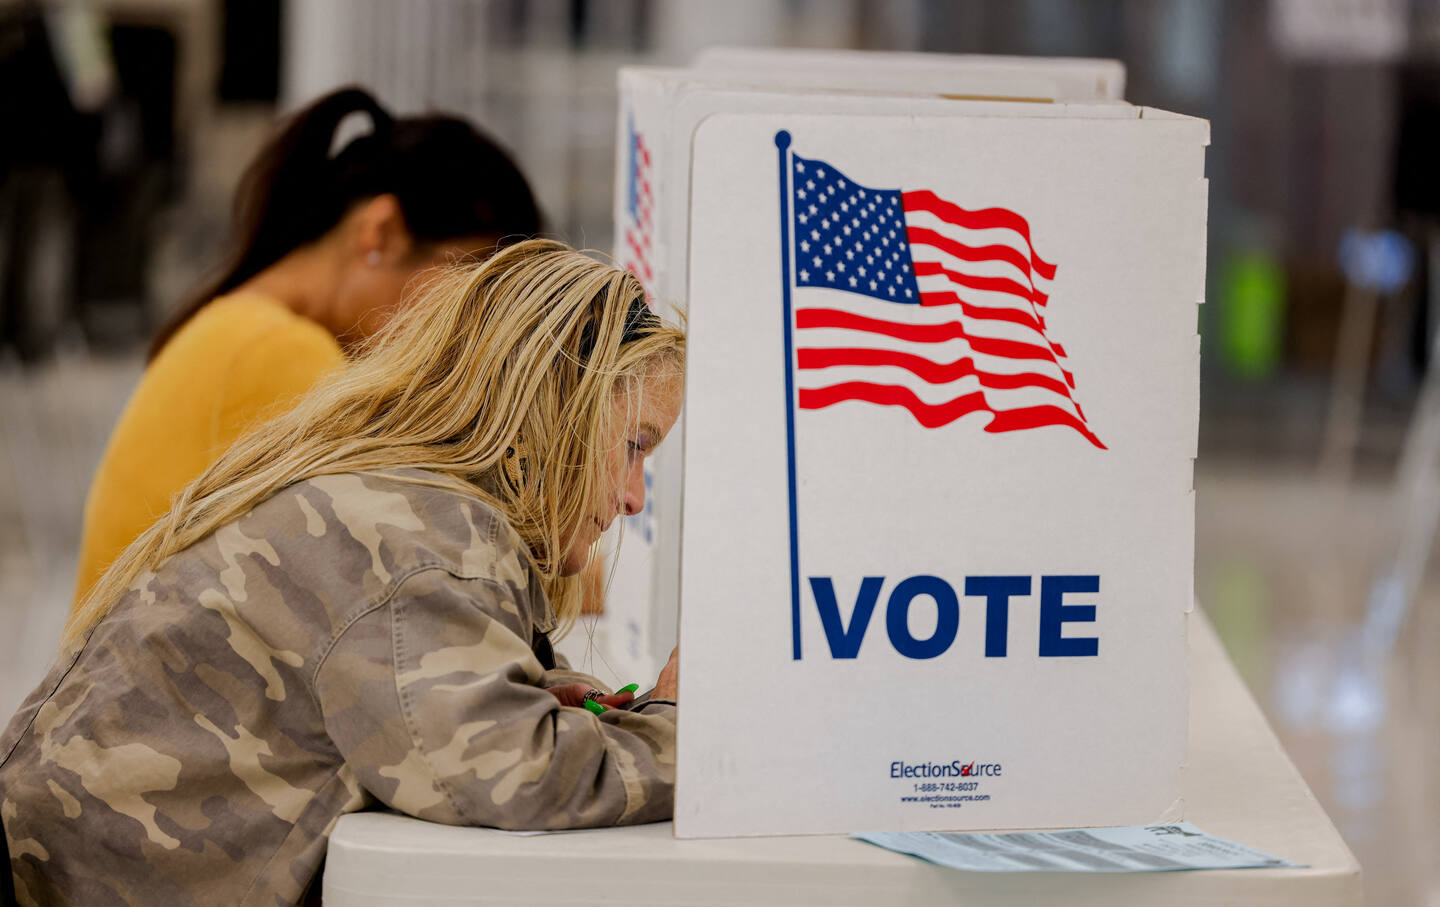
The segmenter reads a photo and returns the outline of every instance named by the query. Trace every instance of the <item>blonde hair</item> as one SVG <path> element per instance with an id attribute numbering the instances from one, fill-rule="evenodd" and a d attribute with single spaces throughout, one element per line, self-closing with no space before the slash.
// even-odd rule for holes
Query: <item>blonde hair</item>
<path id="1" fill-rule="evenodd" d="M 681 380 L 685 340 L 679 329 L 652 315 L 636 277 L 550 240 L 530 240 L 505 249 L 483 263 L 452 266 L 435 272 L 404 309 L 342 370 L 310 391 L 294 409 L 242 438 L 174 499 L 170 510 L 124 551 L 76 608 L 65 628 L 64 643 L 75 643 L 94 627 L 139 576 L 291 484 L 319 475 L 414 466 L 437 474 L 438 479 L 409 478 L 420 484 L 438 484 L 482 499 L 501 511 L 529 547 L 563 628 L 571 625 L 580 608 L 578 584 L 560 573 L 568 539 L 584 522 L 605 481 L 605 453 L 618 439 L 617 423 L 634 405 L 649 380 Z"/>

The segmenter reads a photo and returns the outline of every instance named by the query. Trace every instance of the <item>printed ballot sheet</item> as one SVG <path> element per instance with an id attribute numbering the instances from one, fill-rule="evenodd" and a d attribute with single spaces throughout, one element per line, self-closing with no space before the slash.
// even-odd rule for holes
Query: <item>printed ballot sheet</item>
<path id="1" fill-rule="evenodd" d="M 1135 107 L 1129 117 L 926 117 L 714 115 L 696 129 L 691 170 L 688 367 L 684 462 L 681 670 L 687 708 L 679 726 L 676 832 L 682 836 L 1124 825 L 1179 818 L 1186 721 L 1185 617 L 1193 598 L 1193 462 L 1198 414 L 1198 312 L 1204 269 L 1206 124 Z"/>
<path id="2" fill-rule="evenodd" d="M 1186 821 L 1159 825 L 993 834 L 899 833 L 863 833 L 854 836 L 876 845 L 951 868 L 979 872 L 1092 872 L 1107 873 L 1260 868 L 1299 868 L 1303 866 L 1249 846 L 1209 835 Z"/>

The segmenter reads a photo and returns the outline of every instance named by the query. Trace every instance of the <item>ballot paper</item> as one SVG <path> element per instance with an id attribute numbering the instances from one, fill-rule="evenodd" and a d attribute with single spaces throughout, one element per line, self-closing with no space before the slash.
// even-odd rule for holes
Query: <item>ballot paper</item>
<path id="1" fill-rule="evenodd" d="M 994 872 L 1054 871 L 1063 872 L 1160 872 L 1181 870 L 1304 867 L 1246 845 L 1212 836 L 1186 821 L 1155 825 L 994 834 L 914 833 L 862 833 L 853 837 L 899 852 L 910 854 L 937 864 L 967 871 Z"/>

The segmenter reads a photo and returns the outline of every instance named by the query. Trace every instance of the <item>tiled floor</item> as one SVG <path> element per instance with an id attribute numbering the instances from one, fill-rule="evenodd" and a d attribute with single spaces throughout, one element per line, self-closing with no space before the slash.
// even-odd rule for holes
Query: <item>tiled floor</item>
<path id="1" fill-rule="evenodd" d="M 1391 507 L 1389 490 L 1377 484 L 1341 490 L 1326 487 L 1305 470 L 1228 470 L 1207 466 L 1197 477 L 1197 593 L 1293 760 L 1362 864 L 1368 904 L 1440 906 L 1440 697 L 1440 569 L 1434 564 L 1390 658 L 1367 660 L 1361 634 L 1374 564 L 1386 562 L 1385 530 Z"/>
<path id="2" fill-rule="evenodd" d="M 0 360 L 0 710 L 7 718 L 42 675 L 53 654 L 71 602 L 81 514 L 89 481 L 109 432 L 142 368 L 139 356 L 104 359 L 66 355 L 42 370 L 22 370 L 13 360 Z"/>
<path id="3" fill-rule="evenodd" d="M 1340 492 L 1328 490 L 1305 469 L 1207 463 L 1197 473 L 1197 592 L 1285 746 L 1363 865 L 1369 904 L 1403 907 L 1440 907 L 1440 673 L 1440 568 L 1433 572 L 1392 656 L 1368 671 L 1357 646 L 1372 565 L 1381 556 L 1388 496 L 1382 485 L 1370 484 Z M 86 486 L 111 425 L 140 370 L 139 358 L 95 359 L 71 354 L 33 373 L 0 361 L 0 713 L 7 717 L 44 671 L 70 601 L 77 531 Z"/>

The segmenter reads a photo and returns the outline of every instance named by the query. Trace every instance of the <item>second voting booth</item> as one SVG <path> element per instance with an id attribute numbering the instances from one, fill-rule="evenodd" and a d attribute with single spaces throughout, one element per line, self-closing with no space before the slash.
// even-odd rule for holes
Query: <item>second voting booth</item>
<path id="1" fill-rule="evenodd" d="M 746 84 L 734 77 L 677 70 L 622 74 L 618 257 L 640 273 L 660 310 L 680 301 L 688 312 L 690 345 L 685 418 L 653 473 L 654 511 L 628 527 L 607 609 L 612 657 L 624 661 L 623 626 L 637 666 L 662 647 L 677 598 L 686 712 L 680 723 L 675 828 L 680 837 L 1138 824 L 1180 817 L 1186 719 L 1185 626 L 1193 595 L 1193 463 L 1198 413 L 1197 305 L 1203 298 L 1206 204 L 1204 121 L 1098 99 L 980 100 Z"/>

